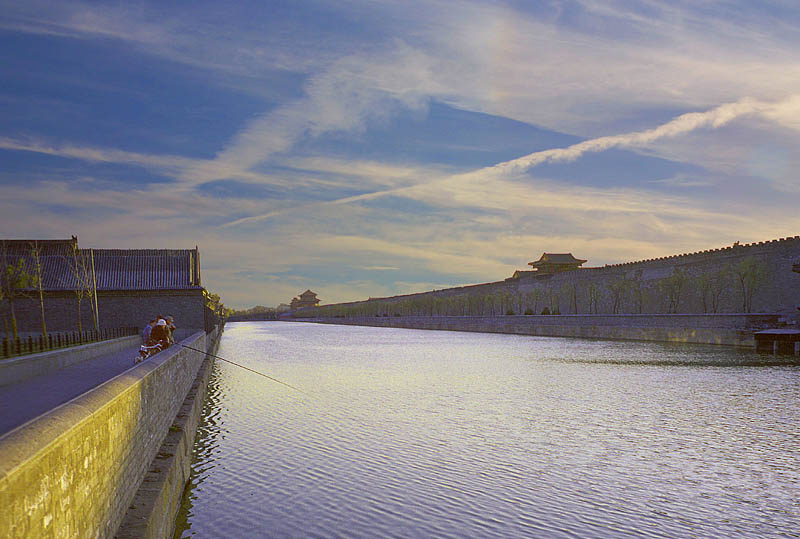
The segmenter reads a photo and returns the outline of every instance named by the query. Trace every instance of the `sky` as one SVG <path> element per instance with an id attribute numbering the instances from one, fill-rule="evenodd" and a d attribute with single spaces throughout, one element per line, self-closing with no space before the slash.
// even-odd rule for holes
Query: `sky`
<path id="1" fill-rule="evenodd" d="M 324 304 L 502 280 L 546 252 L 569 252 L 597 266 L 800 234 L 800 9 L 795 0 L 689 0 L 457 1 L 343 0 L 144 2 L 0 1 L 0 236 L 7 238 L 78 238 L 82 248 L 200 248 L 203 284 L 234 308 L 284 303 L 310 287 Z"/>

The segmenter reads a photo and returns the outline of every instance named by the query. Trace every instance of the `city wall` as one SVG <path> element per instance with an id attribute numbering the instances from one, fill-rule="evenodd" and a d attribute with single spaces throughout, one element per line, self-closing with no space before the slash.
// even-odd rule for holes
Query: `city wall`
<path id="1" fill-rule="evenodd" d="M 343 317 L 365 315 L 389 316 L 418 314 L 439 315 L 504 315 L 510 312 L 540 314 L 546 307 L 551 314 L 691 314 L 710 313 L 780 313 L 787 316 L 796 315 L 800 300 L 800 274 L 792 272 L 793 262 L 800 260 L 800 236 L 721 248 L 660 258 L 545 275 L 523 274 L 520 278 L 469 286 L 327 306 L 296 312 L 295 317 Z"/>
<path id="2" fill-rule="evenodd" d="M 3 509 L 3 517 L 0 521 L 0 537 L 112 537 L 118 529 L 148 471 L 153 469 L 163 443 L 183 406 L 205 360 L 205 354 L 175 346 L 121 374 L 79 397 L 0 437 L 0 505 Z M 200 332 L 184 340 L 183 344 L 202 350 L 212 345 L 213 337 Z M 194 433 L 192 426 L 183 431 L 190 451 Z M 184 484 L 174 484 L 179 499 Z"/>

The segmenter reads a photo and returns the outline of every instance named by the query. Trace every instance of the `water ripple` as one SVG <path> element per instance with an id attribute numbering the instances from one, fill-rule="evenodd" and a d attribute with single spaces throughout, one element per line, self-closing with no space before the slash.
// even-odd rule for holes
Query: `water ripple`
<path id="1" fill-rule="evenodd" d="M 177 537 L 684 537 L 796 537 L 800 518 L 800 451 L 796 431 L 800 410 L 800 369 L 794 365 L 767 365 L 760 356 L 719 348 L 534 338 L 516 336 L 276 323 L 229 324 L 218 354 L 305 389 L 309 395 L 301 395 L 224 363 L 214 368 L 194 450 L 192 485 L 184 500 Z"/>

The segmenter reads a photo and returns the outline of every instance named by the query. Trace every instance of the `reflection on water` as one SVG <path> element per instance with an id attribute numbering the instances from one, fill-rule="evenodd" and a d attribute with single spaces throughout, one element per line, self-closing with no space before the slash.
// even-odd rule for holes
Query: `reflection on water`
<path id="1" fill-rule="evenodd" d="M 176 537 L 180 537 L 183 532 L 189 529 L 191 525 L 190 521 L 194 516 L 193 508 L 195 499 L 200 491 L 200 486 L 206 479 L 211 471 L 216 465 L 216 454 L 218 450 L 218 439 L 223 438 L 224 428 L 220 420 L 224 405 L 225 393 L 218 366 L 215 366 L 210 375 L 202 411 L 202 418 L 197 430 L 193 449 L 191 477 L 184 493 L 181 507 L 176 520 Z"/>
<path id="2" fill-rule="evenodd" d="M 794 364 L 765 365 L 765 357 L 723 348 L 483 334 L 269 322 L 229 324 L 218 354 L 304 389 L 302 394 L 222 362 L 215 367 L 196 444 L 191 487 L 186 494 L 176 537 L 460 537 L 773 536 L 796 534 L 800 520 L 800 445 L 796 435 L 800 406 L 800 367 Z"/>

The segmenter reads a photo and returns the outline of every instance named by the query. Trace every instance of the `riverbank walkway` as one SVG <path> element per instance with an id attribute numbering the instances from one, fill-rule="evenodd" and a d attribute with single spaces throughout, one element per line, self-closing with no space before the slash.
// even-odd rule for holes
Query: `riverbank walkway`
<path id="1" fill-rule="evenodd" d="M 138 352 L 139 343 L 115 352 L 71 365 L 46 374 L 16 383 L 0 387 L 0 436 L 64 403 L 75 398 L 134 366 L 133 360 Z"/>

